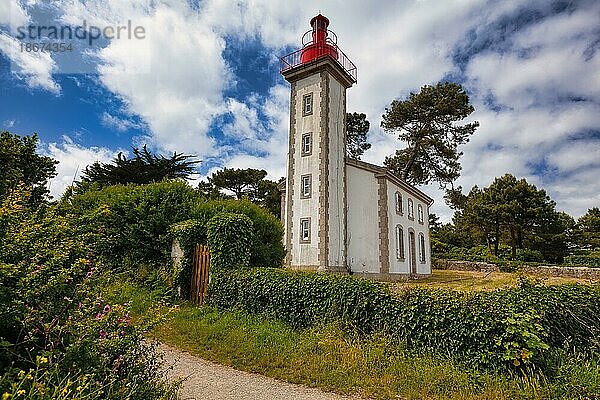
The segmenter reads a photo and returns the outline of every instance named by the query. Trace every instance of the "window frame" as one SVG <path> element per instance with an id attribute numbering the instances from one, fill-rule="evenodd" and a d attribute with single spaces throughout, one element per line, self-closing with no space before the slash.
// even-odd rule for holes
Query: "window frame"
<path id="1" fill-rule="evenodd" d="M 401 224 L 397 224 L 395 228 L 396 240 L 396 259 L 401 261 L 405 261 L 405 252 L 404 233 L 404 229 L 402 225 Z"/>
<path id="2" fill-rule="evenodd" d="M 309 133 L 304 133 L 301 138 L 301 156 L 307 156 L 312 155 L 313 142 L 312 137 L 312 132 L 307 132 Z M 308 151 L 305 150 L 305 139 L 308 138 Z"/>
<path id="3" fill-rule="evenodd" d="M 300 221 L 300 243 L 306 244 L 311 242 L 311 220 L 310 216 L 305 218 L 301 218 Z M 307 233 L 307 238 L 304 237 L 305 230 Z M 307 224 L 307 228 L 305 229 L 305 223 Z"/>
<path id="4" fill-rule="evenodd" d="M 302 98 L 302 115 L 305 116 L 312 115 L 314 107 L 313 106 L 313 92 L 309 92 L 311 93 L 304 94 Z M 307 104 L 309 109 L 307 111 Z M 306 101 L 309 100 L 308 102 Z"/>
<path id="5" fill-rule="evenodd" d="M 425 237 L 423 233 L 419 233 L 419 260 L 422 264 L 426 264 L 426 260 Z"/>
<path id="6" fill-rule="evenodd" d="M 424 210 L 422 205 L 420 204 L 419 203 L 417 208 L 418 210 L 417 215 L 418 213 L 418 222 L 423 225 L 424 223 Z"/>
<path id="7" fill-rule="evenodd" d="M 301 175 L 300 196 L 301 199 L 305 199 L 313 197 L 312 196 L 312 174 L 304 174 L 306 175 Z M 308 182 L 308 192 L 306 193 L 304 189 L 305 189 L 305 180 L 309 181 Z"/>
<path id="8" fill-rule="evenodd" d="M 396 213 L 400 215 L 403 215 L 403 197 L 401 192 L 396 190 L 395 195 L 396 209 Z"/>
<path id="9" fill-rule="evenodd" d="M 414 203 L 412 199 L 412 198 L 409 197 L 407 201 L 407 206 L 408 218 L 413 221 L 414 221 Z"/>

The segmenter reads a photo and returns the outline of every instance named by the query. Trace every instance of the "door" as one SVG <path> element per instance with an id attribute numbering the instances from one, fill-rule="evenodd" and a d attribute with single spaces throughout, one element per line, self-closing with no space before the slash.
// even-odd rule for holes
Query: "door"
<path id="1" fill-rule="evenodd" d="M 415 233 L 412 231 L 410 231 L 409 234 L 410 257 L 410 264 L 411 274 L 415 274 L 417 273 L 416 252 L 416 242 Z"/>

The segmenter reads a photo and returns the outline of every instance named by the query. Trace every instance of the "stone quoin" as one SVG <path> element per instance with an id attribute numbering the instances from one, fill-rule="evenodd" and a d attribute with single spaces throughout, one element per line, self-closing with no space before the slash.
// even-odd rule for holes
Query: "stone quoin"
<path id="1" fill-rule="evenodd" d="M 357 68 L 338 47 L 336 34 L 328 30 L 329 20 L 320 14 L 310 20 L 311 29 L 302 38 L 302 48 L 281 58 L 281 73 L 291 86 L 289 149 L 287 178 L 279 187 L 282 193 L 282 219 L 286 252 L 285 264 L 288 268 L 355 274 L 388 280 L 399 279 L 409 276 L 426 276 L 431 274 L 430 238 L 428 220 L 429 208 L 434 201 L 421 191 L 405 182 L 383 167 L 352 159 L 346 156 L 346 92 L 357 80 Z"/>

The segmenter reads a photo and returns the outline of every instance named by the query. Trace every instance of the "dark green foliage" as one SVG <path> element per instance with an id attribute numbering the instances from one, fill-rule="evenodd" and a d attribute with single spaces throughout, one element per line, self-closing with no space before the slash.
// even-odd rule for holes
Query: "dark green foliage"
<path id="1" fill-rule="evenodd" d="M 147 269 L 154 270 L 159 266 L 167 264 L 170 257 L 171 238 L 167 231 L 171 225 L 191 218 L 191 211 L 198 198 L 197 192 L 183 181 L 165 181 L 146 185 L 121 185 L 111 186 L 98 191 L 89 191 L 82 194 L 63 199 L 59 205 L 61 210 L 77 215 L 82 229 L 97 233 L 99 236 L 95 243 L 96 252 L 111 265 L 120 266 L 126 269 L 135 266 L 143 279 L 147 278 Z"/>
<path id="2" fill-rule="evenodd" d="M 600 268 L 600 256 L 599 252 L 595 252 L 598 254 L 578 255 L 573 255 L 565 257 L 564 263 L 570 265 L 577 265 L 591 267 L 596 268 Z"/>
<path id="3" fill-rule="evenodd" d="M 254 204 L 248 200 L 218 200 L 216 201 L 197 201 L 194 205 L 191 211 L 191 217 L 198 220 L 207 221 L 215 215 L 221 212 L 242 214 L 248 216 L 252 222 L 254 234 L 250 257 L 250 267 L 267 267 L 276 268 L 280 267 L 284 256 L 285 252 L 282 242 L 283 232 L 283 228 L 278 218 L 263 208 Z"/>
<path id="4" fill-rule="evenodd" d="M 467 142 L 478 126 L 479 122 L 473 122 L 462 125 L 458 124 L 474 111 L 468 96 L 460 84 L 445 82 L 434 86 L 424 85 L 419 93 L 410 93 L 409 98 L 403 101 L 394 100 L 383 116 L 382 127 L 390 133 L 397 133 L 400 140 L 406 143 L 406 148 L 396 151 L 395 155 L 387 157 L 383 164 L 402 179 L 413 184 L 426 184 L 432 181 L 438 182 L 442 188 L 453 182 L 459 177 L 461 169 L 459 159 L 462 153 L 458 151 L 458 146 Z"/>
<path id="5" fill-rule="evenodd" d="M 252 251 L 251 247 L 254 239 L 253 224 L 249 217 L 242 214 L 230 213 L 220 213 L 211 218 L 208 222 L 207 227 L 207 241 L 211 256 L 211 267 L 213 271 L 224 270 L 236 268 L 244 268 L 249 266 L 250 256 Z"/>
<path id="6" fill-rule="evenodd" d="M 141 280 L 158 279 L 174 285 L 174 273 L 170 268 L 170 255 L 173 236 L 170 227 L 174 224 L 193 219 L 205 229 L 207 223 L 215 215 L 222 212 L 231 212 L 248 216 L 253 223 L 254 233 L 250 256 L 250 266 L 280 267 L 284 254 L 282 242 L 283 229 L 278 219 L 266 210 L 247 200 L 207 200 L 187 184 L 179 181 L 165 181 L 146 185 L 111 186 L 98 191 L 90 191 L 62 199 L 59 205 L 61 213 L 71 213 L 77 218 L 81 231 L 95 233 L 94 247 L 97 254 L 113 267 L 132 272 Z M 198 242 L 206 244 L 205 230 Z"/>
<path id="7" fill-rule="evenodd" d="M 222 308 L 238 308 L 251 313 L 263 313 L 283 320 L 297 327 L 307 327 L 324 322 L 339 321 L 348 329 L 364 333 L 381 332 L 399 340 L 408 350 L 458 358 L 475 367 L 521 367 L 533 365 L 544 368 L 549 362 L 550 351 L 561 349 L 587 354 L 598 349 L 600 333 L 600 288 L 570 284 L 558 287 L 543 287 L 524 282 L 517 288 L 493 292 L 463 293 L 446 290 L 413 289 L 398 295 L 391 294 L 384 284 L 351 277 L 279 270 L 256 269 L 244 271 L 230 271 L 213 275 L 209 291 L 211 303 Z"/>
<path id="8" fill-rule="evenodd" d="M 243 198 L 245 196 L 252 198 L 258 190 L 259 183 L 266 177 L 267 173 L 265 170 L 251 169 L 253 168 L 243 169 L 224 168 L 224 169 L 216 172 L 209 178 L 209 182 L 217 189 L 222 189 L 231 191 L 238 200 Z"/>
<path id="9" fill-rule="evenodd" d="M 83 189 L 88 184 L 96 183 L 102 187 L 106 186 L 132 183 L 139 184 L 145 184 L 161 181 L 165 179 L 185 179 L 195 171 L 195 165 L 200 161 L 195 161 L 193 156 L 180 154 L 174 152 L 172 156 L 167 158 L 162 155 L 157 156 L 149 151 L 145 144 L 142 149 L 133 148 L 134 157 L 128 158 L 121 153 L 109 164 L 105 164 L 98 162 L 86 167 L 82 175 Z"/>
<path id="10" fill-rule="evenodd" d="M 24 192 L 20 201 L 11 199 L 0 206 L 0 218 L 9 214 L 10 221 L 0 241 L 0 367 L 0 393 L 8 393 L 13 398 L 49 399 L 74 397 L 90 399 L 159 399 L 174 398 L 173 394 L 161 379 L 160 362 L 156 360 L 155 346 L 143 341 L 142 332 L 150 326 L 145 324 L 137 326 L 131 325 L 127 307 L 121 305 L 105 303 L 100 295 L 99 278 L 107 268 L 94 255 L 95 232 L 82 233 L 74 215 L 59 215 L 51 208 L 33 211 L 23 206 L 28 193 Z"/>
<path id="11" fill-rule="evenodd" d="M 276 182 L 265 179 L 267 171 L 249 168 L 245 169 L 231 169 L 225 168 L 214 173 L 208 178 L 208 182 L 201 181 L 198 186 L 198 190 L 205 198 L 212 199 L 224 199 L 232 197 L 222 191 L 232 192 L 235 198 L 239 200 L 247 198 L 254 203 L 263 207 L 271 212 L 274 216 L 279 216 L 281 211 L 281 195 Z"/>
<path id="12" fill-rule="evenodd" d="M 350 157 L 359 160 L 363 153 L 371 147 L 371 143 L 367 143 L 367 135 L 370 128 L 370 123 L 366 118 L 366 114 L 353 112 L 355 113 L 347 113 L 346 118 L 346 154 Z"/>
<path id="13" fill-rule="evenodd" d="M 30 136 L 21 136 L 12 134 L 8 132 L 0 132 L 0 202 L 4 200 L 7 196 L 9 191 L 16 188 L 21 183 L 30 191 L 29 202 L 33 205 L 38 205 L 46 199 L 48 194 L 47 185 L 49 179 L 53 178 L 56 174 L 56 165 L 58 162 L 50 157 L 38 155 L 36 151 L 38 142 L 37 133 Z"/>
<path id="14" fill-rule="evenodd" d="M 600 208 L 595 207 L 588 210 L 585 215 L 579 218 L 575 230 L 575 239 L 576 243 L 580 248 L 587 249 L 600 249 Z"/>
<path id="15" fill-rule="evenodd" d="M 433 238 L 448 245 L 467 248 L 485 244 L 491 253 L 496 257 L 509 260 L 534 261 L 556 263 L 561 262 L 569 250 L 574 221 L 568 214 L 556 211 L 555 204 L 544 191 L 529 183 L 524 179 L 518 179 L 509 173 L 495 180 L 491 185 L 481 189 L 475 185 L 467 195 L 455 193 L 462 200 L 454 202 L 457 209 L 454 215 L 452 224 L 447 224 L 431 230 Z M 500 254 L 500 247 L 505 244 L 511 247 L 511 254 L 507 257 Z M 435 257 L 445 257 L 438 252 Z"/>

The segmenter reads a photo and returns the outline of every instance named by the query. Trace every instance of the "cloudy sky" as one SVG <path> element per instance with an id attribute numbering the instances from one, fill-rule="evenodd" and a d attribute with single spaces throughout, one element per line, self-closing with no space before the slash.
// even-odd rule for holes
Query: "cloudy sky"
<path id="1" fill-rule="evenodd" d="M 203 162 L 198 172 L 201 177 L 222 166 L 265 168 L 273 180 L 285 175 L 290 87 L 280 76 L 278 57 L 298 48 L 310 18 L 320 11 L 331 19 L 330 29 L 337 33 L 339 45 L 358 67 L 358 83 L 348 91 L 348 111 L 366 112 L 372 127 L 368 137 L 373 146 L 362 159 L 377 164 L 403 144 L 379 128 L 384 109 L 394 98 L 403 98 L 423 85 L 445 80 L 461 83 L 466 88 L 477 111 L 472 116 L 482 124 L 468 145 L 463 146 L 463 173 L 458 183 L 465 187 L 490 185 L 494 177 L 510 172 L 546 189 L 561 209 L 577 217 L 600 202 L 600 1 L 450 0 L 276 2 L 272 0 L 85 0 L 0 0 L 0 129 L 20 134 L 39 133 L 43 152 L 60 160 L 58 177 L 51 182 L 51 192 L 58 197 L 80 169 L 97 160 L 108 161 L 119 151 L 144 144 L 160 152 L 181 152 L 197 155 Z M 74 39 L 71 53 L 21 52 L 18 28 L 31 26 L 78 26 L 84 23 L 89 27 L 143 26 L 144 38 L 98 39 L 91 46 L 84 40 Z M 436 185 L 424 189 L 437 200 L 432 210 L 447 219 L 451 215 Z"/>

